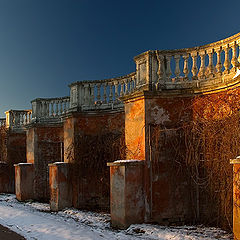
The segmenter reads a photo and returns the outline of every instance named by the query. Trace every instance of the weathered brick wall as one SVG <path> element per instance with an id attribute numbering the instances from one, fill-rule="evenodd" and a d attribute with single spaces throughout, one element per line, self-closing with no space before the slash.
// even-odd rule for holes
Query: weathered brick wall
<path id="1" fill-rule="evenodd" d="M 35 199 L 45 201 L 49 201 L 49 181 L 48 164 L 55 162 L 63 161 L 63 129 L 62 125 L 51 126 L 45 125 L 46 126 L 39 125 L 35 125 L 28 129 L 27 136 L 27 162 L 34 163 L 35 169 L 34 192 Z"/>
<path id="2" fill-rule="evenodd" d="M 195 184 L 195 191 L 198 187 L 199 195 L 199 221 L 202 223 L 215 226 L 219 226 L 230 231 L 232 227 L 232 190 L 233 183 L 232 174 L 232 167 L 229 163 L 229 160 L 234 158 L 240 154 L 239 146 L 240 138 L 239 112 L 240 106 L 240 90 L 237 88 L 215 93 L 196 97 L 192 105 L 193 107 L 193 122 L 196 126 L 192 127 L 197 134 L 193 134 L 193 130 L 191 131 L 193 136 L 192 138 L 198 136 L 201 141 L 200 147 L 195 147 L 196 152 L 195 157 L 199 160 L 198 167 L 198 176 L 202 183 L 197 187 Z M 195 210 L 197 205 L 195 203 Z"/>
<path id="3" fill-rule="evenodd" d="M 144 159 L 148 162 L 145 167 L 145 177 L 144 181 L 146 202 L 145 217 L 151 221 L 156 221 L 162 223 L 167 223 L 183 221 L 196 222 L 222 227 L 229 229 L 232 223 L 232 171 L 228 160 L 239 155 L 240 129 L 239 122 L 234 114 L 239 108 L 239 89 L 203 95 L 174 95 L 145 92 L 142 96 L 139 94 L 126 100 L 125 108 L 126 116 L 125 121 L 126 131 L 127 159 L 135 158 L 140 160 Z M 198 134 L 192 132 L 190 128 L 200 126 Z M 207 137 L 205 141 L 198 139 L 199 135 Z M 210 132 L 207 127 L 213 128 Z"/>
<path id="4" fill-rule="evenodd" d="M 177 97 L 171 98 L 154 96 L 150 98 L 147 97 L 145 104 L 146 123 L 147 141 L 150 144 L 146 150 L 147 154 L 146 160 L 152 162 L 152 172 L 150 177 L 150 181 L 152 186 L 152 215 L 151 213 L 152 220 L 162 223 L 186 222 L 193 217 L 192 216 L 191 206 L 190 181 L 186 172 L 185 163 L 182 159 L 176 159 L 177 148 L 181 147 L 175 139 L 179 137 L 177 129 L 183 124 L 181 123 L 190 121 L 192 117 L 192 113 L 191 109 L 187 110 L 191 102 L 191 98 L 181 98 Z"/>
<path id="5" fill-rule="evenodd" d="M 113 113 L 105 112 L 107 113 L 87 114 L 80 114 L 69 117 L 64 124 L 64 136 L 65 158 L 65 162 L 72 162 L 72 169 L 73 201 L 74 207 L 88 209 L 98 209 L 109 210 L 109 200 L 110 196 L 109 189 L 109 170 L 106 163 L 119 159 L 121 156 L 121 148 L 124 148 L 124 112 Z"/>
<path id="6" fill-rule="evenodd" d="M 9 192 L 13 193 L 14 191 L 15 182 L 14 171 L 14 164 L 21 162 L 26 162 L 26 133 L 23 131 L 15 131 L 9 130 L 5 128 L 1 128 L 0 133 L 0 161 L 3 162 L 0 166 L 0 192 Z"/>
<path id="7" fill-rule="evenodd" d="M 125 110 L 126 116 L 125 120 L 126 128 L 125 135 L 126 133 L 127 159 L 137 159 L 146 161 L 144 173 L 145 211 L 145 220 L 150 221 L 157 222 L 166 224 L 174 222 L 183 222 L 192 218 L 191 200 L 189 187 L 190 181 L 184 168 L 185 164 L 176 159 L 176 153 L 174 150 L 174 144 L 177 137 L 177 128 L 184 122 L 192 120 L 192 114 L 191 110 L 187 111 L 183 111 L 191 102 L 191 98 L 170 98 L 151 93 L 146 94 L 135 98 L 127 100 L 125 104 Z"/>
<path id="8" fill-rule="evenodd" d="M 6 161 L 7 151 L 7 128 L 6 130 L 5 126 L 1 127 L 0 128 L 0 160 L 1 162 L 5 162 Z"/>

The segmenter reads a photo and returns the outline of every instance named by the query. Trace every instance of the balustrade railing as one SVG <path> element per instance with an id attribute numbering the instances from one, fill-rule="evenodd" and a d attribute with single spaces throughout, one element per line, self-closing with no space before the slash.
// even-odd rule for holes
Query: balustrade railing
<path id="1" fill-rule="evenodd" d="M 238 79 L 234 77 L 240 65 L 240 33 L 233 36 L 217 42 L 198 47 L 173 50 L 164 50 L 148 51 L 137 56 L 134 59 L 136 63 L 136 72 L 130 74 L 122 77 L 93 81 L 81 81 L 70 84 L 70 97 L 56 98 L 38 98 L 32 101 L 32 110 L 20 111 L 11 110 L 6 113 L 6 121 L 0 118 L 0 126 L 13 127 L 20 127 L 33 121 L 44 121 L 55 120 L 59 121 L 67 112 L 80 111 L 102 110 L 107 109 L 111 110 L 118 109 L 122 109 L 123 105 L 120 99 L 124 96 L 139 90 L 188 89 L 201 92 L 211 89 L 216 89 L 235 84 Z"/>
<path id="2" fill-rule="evenodd" d="M 34 119 L 55 119 L 59 118 L 68 111 L 70 102 L 70 97 L 63 97 L 59 98 L 38 98 L 32 101 L 31 100 L 32 106 L 32 112 L 33 110 L 32 117 Z"/>
<path id="3" fill-rule="evenodd" d="M 7 126 L 6 125 L 6 118 L 0 118 L 0 128 L 3 127 Z"/>
<path id="4" fill-rule="evenodd" d="M 91 81 L 84 81 L 72 83 L 70 86 L 70 108 L 72 109 L 77 108 L 83 110 L 108 109 L 112 109 L 122 107 L 122 103 L 119 99 L 119 97 L 122 97 L 129 93 L 133 92 L 136 87 L 136 73 L 133 73 L 126 76 L 122 77 L 103 80 Z"/>
<path id="5" fill-rule="evenodd" d="M 25 125 L 29 123 L 30 123 L 32 116 L 32 110 L 10 110 L 5 112 L 6 116 L 6 127 L 9 128 L 21 128 Z"/>
<path id="6" fill-rule="evenodd" d="M 240 59 L 239 49 L 240 45 L 240 33 L 237 34 L 224 40 L 198 47 L 173 50 L 163 50 L 149 51 L 138 56 L 135 59 L 137 66 L 137 81 L 153 86 L 156 89 L 174 89 L 190 87 L 191 88 L 200 88 L 208 85 L 212 85 L 232 81 L 239 65 Z"/>

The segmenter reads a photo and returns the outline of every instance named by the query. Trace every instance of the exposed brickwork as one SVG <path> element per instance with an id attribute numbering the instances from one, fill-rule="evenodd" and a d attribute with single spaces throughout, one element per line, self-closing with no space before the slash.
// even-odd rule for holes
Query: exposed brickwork
<path id="1" fill-rule="evenodd" d="M 162 223 L 181 222 L 191 218 L 190 199 L 190 194 L 187 176 L 182 167 L 175 163 L 175 159 L 177 161 L 172 144 L 177 136 L 176 131 L 171 131 L 163 133 L 158 136 L 155 135 L 155 128 L 159 129 L 163 128 L 164 130 L 178 128 L 183 121 L 190 121 L 192 117 L 191 111 L 184 111 L 187 106 L 191 104 L 191 98 L 171 98 L 159 96 L 152 93 L 145 93 L 145 95 L 139 96 L 132 99 L 126 100 L 125 105 L 126 116 L 125 121 L 126 144 L 128 148 L 128 159 L 133 158 L 146 161 L 144 177 L 145 205 L 145 220 Z"/>
<path id="2" fill-rule="evenodd" d="M 1 161 L 5 163 L 6 164 L 1 164 L 0 169 L 2 173 L 0 179 L 0 192 L 6 192 L 15 193 L 15 189 L 14 164 L 21 162 L 26 162 L 26 133 L 23 131 L 18 132 L 9 130 L 5 128 L 1 128 L 0 138 L 1 138 L 0 142 L 1 146 L 0 145 L 1 153 Z"/>
<path id="3" fill-rule="evenodd" d="M 73 201 L 73 206 L 78 208 L 93 209 L 109 209 L 109 170 L 107 167 L 107 162 L 116 160 L 120 158 L 119 149 L 121 146 L 120 141 L 124 134 L 124 112 L 114 113 L 110 113 L 106 112 L 101 114 L 82 114 L 70 116 L 64 124 L 64 136 L 65 158 L 65 162 L 69 162 L 73 163 L 72 171 Z"/>
<path id="4" fill-rule="evenodd" d="M 35 169 L 34 189 L 34 193 L 35 199 L 46 201 L 49 200 L 49 177 L 48 164 L 55 162 L 59 162 L 63 160 L 62 148 L 63 142 L 63 126 L 41 126 L 35 125 L 28 129 L 27 136 L 27 162 L 34 163 Z"/>

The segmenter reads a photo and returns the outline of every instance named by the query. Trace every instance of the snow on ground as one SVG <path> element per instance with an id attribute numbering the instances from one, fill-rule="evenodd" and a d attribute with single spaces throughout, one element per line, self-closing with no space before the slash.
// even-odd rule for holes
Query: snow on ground
<path id="1" fill-rule="evenodd" d="M 206 228 L 198 226 L 168 227 L 146 224 L 138 224 L 132 225 L 126 230 L 113 230 L 110 226 L 110 218 L 109 214 L 97 213 L 85 211 L 82 211 L 71 208 L 66 209 L 57 213 L 50 211 L 49 204 L 30 202 L 21 203 L 16 200 L 14 194 L 0 194 L 0 223 L 25 237 L 28 240 L 97 240 L 105 239 L 132 240 L 143 239 L 148 240 L 152 239 L 167 240 L 196 240 L 231 239 L 231 236 L 222 230 L 214 228 Z"/>

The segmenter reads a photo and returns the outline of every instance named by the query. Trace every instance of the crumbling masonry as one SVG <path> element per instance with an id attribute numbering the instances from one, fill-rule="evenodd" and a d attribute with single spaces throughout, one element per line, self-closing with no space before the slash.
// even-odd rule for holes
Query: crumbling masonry
<path id="1" fill-rule="evenodd" d="M 71 206 L 82 209 L 111 211 L 112 227 L 127 228 L 131 223 L 154 222 L 165 224 L 177 224 L 198 222 L 225 226 L 227 221 L 209 222 L 216 213 L 223 219 L 227 218 L 218 206 L 212 207 L 209 195 L 210 189 L 200 189 L 189 173 L 188 161 L 180 154 L 187 151 L 186 144 L 183 140 L 182 129 L 201 117 L 210 120 L 222 119 L 233 113 L 227 108 L 223 109 L 222 104 L 214 105 L 216 99 L 227 99 L 225 103 L 238 104 L 240 77 L 236 76 L 240 61 L 239 49 L 240 43 L 240 33 L 229 38 L 203 46 L 176 50 L 148 51 L 135 57 L 136 71 L 124 77 L 95 81 L 81 81 L 70 84 L 70 97 L 56 98 L 38 98 L 32 101 L 32 110 L 10 110 L 6 112 L 6 119 L 0 119 L 1 134 L 0 147 L 1 166 L 0 185 L 1 192 L 15 192 L 18 200 L 23 201 L 30 199 L 41 201 L 50 201 L 51 210 L 56 211 Z M 201 167 L 200 175 L 208 176 L 208 171 Z M 235 238 L 240 240 L 240 233 L 235 227 Z M 230 188 L 228 195 L 231 202 L 232 191 Z M 237 98 L 228 98 L 230 93 Z M 215 113 L 214 117 L 210 116 L 211 110 Z M 233 220 L 239 224 L 240 218 Z M 206 160 L 204 155 L 200 161 Z M 228 178 L 232 179 L 232 172 Z M 15 179 L 13 166 L 15 166 Z"/>

